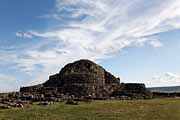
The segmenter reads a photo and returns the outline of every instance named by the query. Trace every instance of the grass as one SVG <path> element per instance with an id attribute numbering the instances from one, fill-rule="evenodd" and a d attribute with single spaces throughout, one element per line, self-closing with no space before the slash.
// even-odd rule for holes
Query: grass
<path id="1" fill-rule="evenodd" d="M 91 103 L 79 103 L 81 104 L 76 106 L 70 105 L 66 105 L 62 103 L 57 103 L 53 105 L 45 106 L 43 106 L 33 105 L 27 108 L 20 109 L 0 110 L 0 120 L 180 120 L 180 98 L 177 98 L 173 99 L 164 99 L 142 100 L 136 100 L 130 101 L 132 100 L 126 101 L 113 100 L 103 101 L 95 101 Z"/>

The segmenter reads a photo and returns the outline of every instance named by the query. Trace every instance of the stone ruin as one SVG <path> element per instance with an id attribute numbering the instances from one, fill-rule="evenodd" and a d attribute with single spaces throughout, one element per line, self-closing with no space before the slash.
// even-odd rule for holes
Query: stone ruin
<path id="1" fill-rule="evenodd" d="M 50 76 L 48 81 L 40 85 L 33 86 L 29 87 L 22 87 L 19 92 L 27 93 L 27 92 L 31 93 L 38 92 L 42 93 L 44 91 L 59 93 L 66 95 L 73 95 L 77 97 L 87 96 L 91 96 L 93 98 L 100 98 L 109 96 L 112 92 L 118 89 L 120 85 L 120 80 L 121 79 L 117 78 L 100 66 L 88 60 L 80 60 L 73 63 L 68 64 L 57 74 Z"/>
<path id="2" fill-rule="evenodd" d="M 62 95 L 74 96 L 77 98 L 85 98 L 90 97 L 93 99 L 109 99 L 112 97 L 119 98 L 122 96 L 127 96 L 131 97 L 133 95 L 143 96 L 147 96 L 148 94 L 147 90 L 144 84 L 136 84 L 138 83 L 132 84 L 120 84 L 120 78 L 117 78 L 113 75 L 105 70 L 104 68 L 89 60 L 80 60 L 73 63 L 68 64 L 63 68 L 61 70 L 58 74 L 53 75 L 49 77 L 49 80 L 42 84 L 34 86 L 26 87 L 22 87 L 20 90 L 21 93 L 25 95 L 30 94 L 34 96 L 42 96 L 43 94 L 43 98 L 58 98 L 62 97 Z"/>
<path id="3" fill-rule="evenodd" d="M 147 90 L 144 84 L 134 83 L 120 83 L 120 78 L 117 78 L 102 67 L 93 62 L 89 60 L 80 60 L 73 63 L 68 64 L 62 68 L 59 73 L 51 76 L 49 78 L 45 83 L 33 86 L 25 87 L 20 88 L 20 92 L 3 94 L 0 94 L 0 108 L 7 109 L 17 107 L 22 107 L 38 102 L 38 105 L 49 105 L 54 103 L 52 102 L 64 102 L 67 104 L 77 105 L 79 101 L 89 102 L 95 99 L 99 99 L 103 100 L 108 99 L 122 99 L 120 100 L 144 99 L 151 98 L 151 92 Z"/>
<path id="4" fill-rule="evenodd" d="M 119 90 L 113 92 L 111 95 L 112 96 L 118 97 L 122 99 L 132 99 L 130 100 L 135 99 L 148 99 L 152 98 L 152 94 L 145 86 L 145 84 L 139 83 L 121 83 L 120 88 Z"/>

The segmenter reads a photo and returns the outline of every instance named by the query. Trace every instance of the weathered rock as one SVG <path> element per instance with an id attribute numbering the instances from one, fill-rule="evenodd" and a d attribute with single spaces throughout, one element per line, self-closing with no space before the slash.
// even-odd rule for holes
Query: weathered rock
<path id="1" fill-rule="evenodd" d="M 11 109 L 13 107 L 11 107 L 6 104 L 0 104 L 0 109 Z"/>
<path id="2" fill-rule="evenodd" d="M 65 104 L 76 105 L 80 104 L 79 103 L 78 101 L 75 101 L 74 96 L 67 96 L 67 98 L 65 100 Z"/>
<path id="3" fill-rule="evenodd" d="M 32 93 L 37 91 L 44 86 L 41 84 L 38 85 L 26 87 L 21 87 L 20 90 L 22 92 L 27 92 Z"/>
<path id="4" fill-rule="evenodd" d="M 119 90 L 113 92 L 111 96 L 118 96 L 120 100 L 121 99 L 130 99 L 128 98 L 135 99 L 147 99 L 152 97 L 151 93 L 145 86 L 145 84 L 141 83 L 122 83 Z"/>
<path id="5" fill-rule="evenodd" d="M 145 93 L 147 89 L 146 90 L 145 84 L 139 83 L 123 83 L 125 84 L 121 84 L 121 86 L 122 90 L 127 92 L 130 93 L 137 93 L 144 94 Z"/>
<path id="6" fill-rule="evenodd" d="M 52 102 L 46 101 L 42 101 L 37 104 L 39 105 L 51 105 L 55 103 Z"/>
<path id="7" fill-rule="evenodd" d="M 73 63 L 68 64 L 57 74 L 50 76 L 48 81 L 41 85 L 29 87 L 25 87 L 21 88 L 20 92 L 29 92 L 34 93 L 32 92 L 38 91 L 39 92 L 48 88 L 52 88 L 52 90 L 48 90 L 49 95 L 60 93 L 71 95 L 75 95 L 76 97 L 87 96 L 91 95 L 92 97 L 97 98 L 106 97 L 118 88 L 120 84 L 120 79 L 114 76 L 105 70 L 105 69 L 93 62 L 88 60 L 80 60 Z"/>
<path id="8" fill-rule="evenodd" d="M 56 98 L 63 98 L 65 95 L 70 96 L 74 95 L 77 98 L 85 98 L 91 96 L 90 100 L 91 99 L 107 99 L 113 97 L 121 99 L 126 99 L 133 98 L 137 99 L 140 98 L 144 98 L 149 94 L 150 96 L 150 93 L 146 88 L 144 84 L 132 83 L 124 84 L 120 84 L 120 78 L 116 78 L 115 76 L 108 72 L 102 67 L 91 61 L 87 60 L 80 60 L 75 62 L 68 64 L 62 68 L 60 72 L 56 74 L 49 77 L 49 80 L 42 84 L 34 86 L 26 87 L 21 88 L 20 91 L 22 93 L 21 97 L 26 100 L 39 101 L 45 100 L 50 101 L 55 101 L 59 100 Z"/>

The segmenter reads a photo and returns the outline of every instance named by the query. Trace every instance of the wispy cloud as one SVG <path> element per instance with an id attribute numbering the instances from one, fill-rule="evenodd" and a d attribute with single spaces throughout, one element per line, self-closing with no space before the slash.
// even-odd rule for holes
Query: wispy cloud
<path id="1" fill-rule="evenodd" d="M 31 33 L 27 32 L 22 32 L 18 31 L 20 32 L 16 32 L 16 36 L 18 37 L 25 38 L 32 38 L 33 37 Z"/>
<path id="2" fill-rule="evenodd" d="M 18 84 L 15 82 L 17 82 L 15 78 L 11 76 L 3 74 L 0 74 L 0 92 L 8 92 L 17 91 L 19 88 Z"/>
<path id="3" fill-rule="evenodd" d="M 39 31 L 35 30 L 26 32 L 17 32 L 16 35 L 20 37 L 29 38 L 35 37 L 39 38 L 43 41 L 50 41 L 56 43 L 55 47 L 50 47 L 43 51 L 38 49 L 24 52 L 29 57 L 18 59 L 17 62 L 19 67 L 26 71 L 31 71 L 35 70 L 37 64 L 43 65 L 43 73 L 47 75 L 46 77 L 51 73 L 58 70 L 66 63 L 75 60 L 82 58 L 86 58 L 97 61 L 110 57 L 121 51 L 125 48 L 130 47 L 139 47 L 147 45 L 154 47 L 162 47 L 163 45 L 162 41 L 159 41 L 154 35 L 176 29 L 180 27 L 179 21 L 180 19 L 180 0 L 153 0 L 149 1 L 143 0 L 134 0 L 130 1 L 124 0 L 56 0 L 54 12 L 43 16 L 50 19 L 51 19 L 51 24 L 46 30 Z M 52 24 L 52 20 L 56 21 L 55 24 Z M 37 76 L 37 79 L 41 78 L 41 76 Z"/>
<path id="4" fill-rule="evenodd" d="M 153 76 L 151 80 L 148 81 L 148 86 L 176 86 L 180 84 L 180 75 L 178 74 L 173 73 L 169 72 L 165 73 L 164 74 L 159 76 L 160 75 Z"/>

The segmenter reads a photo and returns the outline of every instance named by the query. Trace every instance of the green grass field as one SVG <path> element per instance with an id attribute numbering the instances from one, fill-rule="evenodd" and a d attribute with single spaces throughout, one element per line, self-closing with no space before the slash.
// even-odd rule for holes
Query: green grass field
<path id="1" fill-rule="evenodd" d="M 137 100 L 121 101 L 117 100 L 99 101 L 95 101 L 91 103 L 80 103 L 80 105 L 66 105 L 62 103 L 57 103 L 53 105 L 46 106 L 42 106 L 34 105 L 27 108 L 14 109 L 6 110 L 0 110 L 0 120 L 180 120 L 180 98 L 175 98 L 177 99 L 164 99 L 142 100 Z"/>

